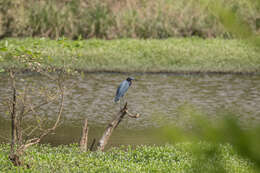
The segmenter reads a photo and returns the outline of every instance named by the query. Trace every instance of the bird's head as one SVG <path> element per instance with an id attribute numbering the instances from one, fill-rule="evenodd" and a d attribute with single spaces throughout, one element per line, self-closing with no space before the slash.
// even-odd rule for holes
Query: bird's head
<path id="1" fill-rule="evenodd" d="M 135 79 L 132 77 L 128 77 L 126 80 L 130 82 Z"/>
<path id="2" fill-rule="evenodd" d="M 135 79 L 133 77 L 129 77 L 125 80 L 127 80 L 129 84 L 130 87 L 132 83 L 132 79 L 133 80 Z"/>

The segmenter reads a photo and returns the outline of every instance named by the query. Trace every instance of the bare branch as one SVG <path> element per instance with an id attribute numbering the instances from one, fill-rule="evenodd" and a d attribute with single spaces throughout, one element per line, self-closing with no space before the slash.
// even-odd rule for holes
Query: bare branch
<path id="1" fill-rule="evenodd" d="M 30 143 L 36 141 L 40 138 L 31 138 L 33 139 L 29 139 L 27 142 L 28 145 Z"/>
<path id="2" fill-rule="evenodd" d="M 91 145 L 89 150 L 92 151 L 93 151 L 94 146 L 96 141 L 96 139 L 94 138 Z"/>
<path id="3" fill-rule="evenodd" d="M 11 135 L 12 139 L 11 144 L 11 153 L 15 152 L 14 151 L 14 146 L 16 143 L 16 138 L 17 134 L 16 136 L 17 131 L 15 130 L 17 130 L 16 117 L 16 89 L 15 78 L 15 74 L 12 69 L 11 71 L 10 69 L 9 73 L 11 81 L 11 85 L 13 93 L 12 94 L 12 98 L 11 115 Z"/>
<path id="4" fill-rule="evenodd" d="M 24 116 L 25 115 L 24 112 L 26 108 L 27 96 L 28 86 L 27 84 L 24 90 L 24 93 L 22 97 L 22 103 L 21 103 L 22 105 L 20 113 L 17 116 L 17 120 L 18 118 L 17 125 L 17 136 L 18 142 L 21 146 L 23 138 L 22 123 Z"/>
<path id="5" fill-rule="evenodd" d="M 56 75 L 51 75 L 39 67 L 42 65 L 36 62 L 36 66 L 32 65 L 32 69 L 38 72 L 43 75 L 47 76 L 48 78 L 58 82 L 58 88 L 53 88 L 60 91 L 57 92 L 51 89 L 45 88 L 40 87 L 40 91 L 37 94 L 38 96 L 43 97 L 43 100 L 39 103 L 36 104 L 32 102 L 31 98 L 27 96 L 28 92 L 28 84 L 24 90 L 22 94 L 18 94 L 19 90 L 16 87 L 15 74 L 14 69 L 10 69 L 9 73 L 11 84 L 12 94 L 12 98 L 10 98 L 8 104 L 11 120 L 11 133 L 12 137 L 11 146 L 11 150 L 9 155 L 9 159 L 13 162 L 14 165 L 19 166 L 24 164 L 20 162 L 20 157 L 28 147 L 38 143 L 46 136 L 56 129 L 58 127 L 61 117 L 63 109 L 64 99 L 64 90 L 63 83 L 64 79 L 63 73 L 64 75 L 64 70 L 58 72 L 58 76 L 56 79 Z M 58 111 L 56 119 L 54 123 L 51 127 L 47 126 L 49 128 L 45 129 L 43 128 L 44 124 L 42 122 L 46 119 L 37 117 L 36 110 L 41 108 L 41 107 L 50 103 L 57 100 L 60 102 L 59 103 Z M 25 129 L 23 122 L 27 117 L 29 113 L 33 115 L 37 120 L 36 124 L 32 123 L 36 126 L 30 126 Z M 37 131 L 38 136 L 30 139 L 30 135 L 34 135 L 35 131 Z M 29 139 L 22 139 L 24 135 Z M 49 69 L 54 69 L 50 64 Z"/>
<path id="6" fill-rule="evenodd" d="M 33 128 L 32 128 L 30 132 L 26 133 L 26 136 L 29 137 L 40 127 L 36 126 Z M 32 127 L 31 125 L 30 129 Z M 25 132 L 26 132 L 26 131 L 25 130 Z"/>
<path id="7" fill-rule="evenodd" d="M 132 114 L 127 110 L 126 111 L 127 115 L 131 118 L 139 118 L 140 116 L 140 114 L 138 113 L 134 115 Z"/>
<path id="8" fill-rule="evenodd" d="M 88 135 L 89 128 L 88 127 L 88 121 L 86 117 L 82 130 L 82 134 L 80 142 L 80 147 L 82 151 L 86 151 L 87 149 Z"/>
<path id="9" fill-rule="evenodd" d="M 32 111 L 33 112 L 35 112 L 35 110 L 40 108 L 41 107 L 50 103 L 55 100 L 57 100 L 55 99 L 57 98 L 53 99 L 49 101 L 44 101 L 44 102 L 34 106 L 33 105 L 29 105 L 29 109 L 27 111 L 26 110 L 24 114 L 27 114 Z"/>
<path id="10" fill-rule="evenodd" d="M 139 114 L 135 115 L 132 115 L 132 114 L 128 112 L 127 107 L 127 103 L 123 106 L 125 107 L 121 110 L 119 112 L 115 119 L 109 124 L 108 125 L 104 133 L 103 134 L 103 135 L 99 141 L 97 146 L 97 150 L 102 151 L 103 151 L 109 139 L 112 134 L 113 131 L 119 124 L 123 119 L 126 114 L 128 114 L 130 117 L 135 118 L 139 117 Z"/>
<path id="11" fill-rule="evenodd" d="M 126 114 L 127 107 L 127 103 L 126 103 L 123 109 L 119 111 L 119 112 L 115 119 L 110 123 L 108 125 L 104 133 L 103 134 L 103 135 L 99 141 L 97 146 L 97 150 L 102 151 L 105 149 L 105 145 L 106 146 L 109 139 L 113 132 L 113 131 L 119 124 L 123 119 Z"/>
<path id="12" fill-rule="evenodd" d="M 51 132 L 55 130 L 58 125 L 59 122 L 62 114 L 64 99 L 64 90 L 62 84 L 61 86 L 61 81 L 58 82 L 60 83 L 58 83 L 61 94 L 60 106 L 59 109 L 57 118 L 54 125 L 52 127 L 45 130 L 43 132 L 38 138 L 34 138 L 27 141 L 26 142 L 26 143 L 22 145 L 18 148 L 16 153 L 19 155 L 20 155 L 29 147 L 40 142 L 42 139 L 43 138 L 49 134 Z"/>

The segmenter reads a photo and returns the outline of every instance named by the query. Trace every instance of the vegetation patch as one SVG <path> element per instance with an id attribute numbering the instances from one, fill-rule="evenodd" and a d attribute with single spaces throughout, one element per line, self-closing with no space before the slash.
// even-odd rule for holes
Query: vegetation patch
<path id="1" fill-rule="evenodd" d="M 145 0 L 124 0 L 120 1 L 106 0 L 46 0 L 42 1 L 28 0 L 0 0 L 0 37 L 35 37 L 33 36 L 56 38 L 65 36 L 71 39 L 75 39 L 81 35 L 84 38 L 103 38 L 107 39 L 126 38 L 166 38 L 180 36 L 197 36 L 205 38 L 208 37 L 219 37 L 232 38 L 232 32 L 227 31 L 223 26 L 223 19 L 229 15 L 218 16 L 216 12 L 219 3 L 222 10 L 228 7 L 229 11 L 233 13 L 240 21 L 245 21 L 249 27 L 254 33 L 259 32 L 258 22 L 259 18 L 259 1 L 255 0 L 218 0 L 217 2 L 205 0 Z"/>
<path id="2" fill-rule="evenodd" d="M 0 168 L 1 172 L 52 172 L 127 172 L 205 172 L 218 172 L 221 170 L 224 172 L 234 172 L 238 173 L 247 172 L 254 172 L 254 165 L 248 161 L 240 157 L 230 145 L 220 145 L 216 146 L 206 143 L 200 143 L 196 144 L 188 143 L 179 143 L 174 145 L 156 146 L 139 146 L 136 148 L 124 146 L 120 148 L 112 148 L 105 152 L 81 152 L 78 146 L 75 144 L 67 146 L 52 147 L 48 145 L 37 145 L 29 148 L 24 156 L 23 161 L 30 168 L 22 167 L 15 167 L 8 158 L 9 146 L 5 144 L 0 145 Z M 200 148 L 200 153 L 195 152 L 194 145 Z M 214 150 L 213 154 L 210 153 Z"/>
<path id="3" fill-rule="evenodd" d="M 216 72 L 237 72 L 246 73 L 259 72 L 260 66 L 260 55 L 258 49 L 245 42 L 235 39 L 231 40 L 221 39 L 203 39 L 195 37 L 191 38 L 174 38 L 162 40 L 155 40 L 151 39 L 147 40 L 125 39 L 113 40 L 100 40 L 96 39 L 84 40 L 79 39 L 74 41 L 63 38 L 57 40 L 53 40 L 45 38 L 11 38 L 0 40 L 0 70 L 3 71 L 11 67 L 15 68 L 28 69 L 22 62 L 28 60 L 32 63 L 36 62 L 43 66 L 52 66 L 58 69 L 65 66 L 70 69 L 85 71 L 103 71 L 126 72 Z"/>

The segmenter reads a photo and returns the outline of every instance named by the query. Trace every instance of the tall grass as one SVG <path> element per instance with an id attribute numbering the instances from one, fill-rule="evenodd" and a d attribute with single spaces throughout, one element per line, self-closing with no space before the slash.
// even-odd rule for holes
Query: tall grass
<path id="1" fill-rule="evenodd" d="M 230 33 L 225 30 L 218 18 L 210 9 L 207 5 L 202 5 L 196 0 L 122 0 L 118 1 L 114 0 L 21 0 L 0 0 L 0 36 L 33 36 L 57 38 L 63 36 L 73 39 L 80 37 L 87 38 L 102 38 L 109 39 L 130 37 L 133 38 L 165 38 L 177 36 L 187 36 L 216 37 L 231 37 Z M 254 31 L 257 31 L 256 22 L 260 15 L 259 10 L 256 5 L 248 0 L 221 0 L 231 7 L 239 17 L 246 21 Z"/>

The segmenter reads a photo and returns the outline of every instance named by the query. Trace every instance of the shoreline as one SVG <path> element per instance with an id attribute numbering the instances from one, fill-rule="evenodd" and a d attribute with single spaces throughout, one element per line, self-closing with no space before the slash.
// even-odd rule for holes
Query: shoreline
<path id="1" fill-rule="evenodd" d="M 178 76 L 187 75 L 241 75 L 245 76 L 249 75 L 260 76 L 260 71 L 250 72 L 245 72 L 227 71 L 131 71 L 125 72 L 127 71 L 106 70 L 90 70 L 72 69 L 74 70 L 78 73 L 91 74 L 128 74 L 147 75 L 174 75 Z M 36 74 L 37 72 L 32 71 L 28 69 L 23 69 L 22 71 L 21 69 L 18 73 L 24 74 L 29 73 L 34 73 Z M 0 74 L 6 74 L 6 72 L 0 72 Z M 56 69 L 56 71 L 60 71 L 60 69 Z"/>

